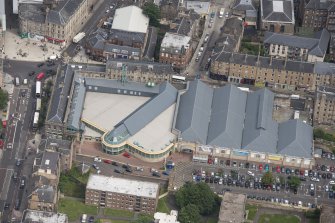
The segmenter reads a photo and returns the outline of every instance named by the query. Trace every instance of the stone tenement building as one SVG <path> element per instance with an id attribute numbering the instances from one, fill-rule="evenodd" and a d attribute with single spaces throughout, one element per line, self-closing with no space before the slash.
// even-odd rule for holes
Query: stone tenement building
<path id="1" fill-rule="evenodd" d="M 19 31 L 22 33 L 27 33 L 35 35 L 41 38 L 45 38 L 51 42 L 65 45 L 72 41 L 73 37 L 78 33 L 89 18 L 89 13 L 93 6 L 96 0 L 66 0 L 62 1 L 49 1 L 42 4 L 20 3 L 19 8 Z"/>
<path id="2" fill-rule="evenodd" d="M 322 86 L 318 86 L 315 92 L 315 99 L 313 119 L 314 125 L 322 124 L 329 125 L 334 125 L 335 123 L 335 88 L 333 88 Z"/>
<path id="3" fill-rule="evenodd" d="M 317 85 L 335 86 L 335 67 L 330 63 L 318 62 L 314 63 L 279 59 L 243 54 L 222 52 L 212 59 L 210 70 L 210 77 L 214 79 L 237 83 L 249 84 L 259 86 L 271 86 L 277 88 L 292 90 L 303 89 L 314 91 Z"/>

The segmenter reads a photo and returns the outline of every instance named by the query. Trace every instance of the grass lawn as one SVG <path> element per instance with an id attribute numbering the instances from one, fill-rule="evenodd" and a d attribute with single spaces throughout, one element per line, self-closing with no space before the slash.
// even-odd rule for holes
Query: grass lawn
<path id="1" fill-rule="evenodd" d="M 248 216 L 248 220 L 254 220 L 256 214 L 258 210 L 257 206 L 256 205 L 252 205 L 248 204 L 246 206 L 246 210 L 247 210 L 249 211 Z"/>
<path id="2" fill-rule="evenodd" d="M 308 221 L 306 222 L 311 223 L 319 223 L 320 222 L 319 219 L 308 219 Z"/>
<path id="3" fill-rule="evenodd" d="M 157 212 L 167 213 L 169 214 L 171 210 L 170 209 L 168 205 L 167 196 L 164 197 L 160 199 L 159 199 L 157 207 Z"/>
<path id="4" fill-rule="evenodd" d="M 104 211 L 104 215 L 108 216 L 119 217 L 125 217 L 132 218 L 134 215 L 134 213 L 130 211 L 124 210 L 113 209 L 105 208 Z"/>
<path id="5" fill-rule="evenodd" d="M 272 214 L 264 214 L 260 216 L 260 218 L 259 223 L 285 223 L 283 222 L 292 223 L 300 223 L 300 219 L 297 217 L 292 215 L 288 215 Z"/>
<path id="6" fill-rule="evenodd" d="M 78 221 L 80 218 L 82 214 L 92 215 L 96 215 L 97 213 L 97 207 L 93 206 L 90 206 L 86 205 L 82 202 L 70 199 L 65 198 L 61 198 L 59 202 L 58 209 L 60 213 L 64 213 L 68 215 L 69 221 Z"/>
<path id="7" fill-rule="evenodd" d="M 87 173 L 83 175 L 76 169 L 78 168 L 72 168 L 70 171 L 66 172 L 62 172 L 60 176 L 59 187 L 61 192 L 66 196 L 81 198 L 85 198 L 85 190 L 89 175 L 89 173 Z"/>

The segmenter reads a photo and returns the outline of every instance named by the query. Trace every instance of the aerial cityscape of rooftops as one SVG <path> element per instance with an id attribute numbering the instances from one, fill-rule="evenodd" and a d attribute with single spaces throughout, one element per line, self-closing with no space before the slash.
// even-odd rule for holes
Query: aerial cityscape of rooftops
<path id="1" fill-rule="evenodd" d="M 0 130 L 0 222 L 79 223 L 125 223 L 181 223 L 234 222 L 274 223 L 335 222 L 335 2 L 331 0 L 162 0 L 155 1 L 131 0 L 0 0 Z"/>

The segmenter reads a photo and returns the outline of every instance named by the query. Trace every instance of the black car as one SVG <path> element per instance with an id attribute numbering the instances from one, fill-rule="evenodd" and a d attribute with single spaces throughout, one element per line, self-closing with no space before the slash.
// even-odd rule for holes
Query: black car
<path id="1" fill-rule="evenodd" d="M 159 177 L 161 176 L 159 172 L 154 172 L 153 171 L 152 176 Z"/>
<path id="2" fill-rule="evenodd" d="M 20 200 L 18 199 L 16 199 L 14 208 L 16 209 L 14 210 L 19 210 L 20 208 Z"/>
<path id="3" fill-rule="evenodd" d="M 230 160 L 226 160 L 226 166 L 230 166 Z"/>
<path id="4" fill-rule="evenodd" d="M 331 173 L 327 173 L 327 179 L 331 179 L 332 178 L 332 174 Z"/>
<path id="5" fill-rule="evenodd" d="M 323 173 L 322 176 L 323 179 L 326 179 L 327 178 L 327 174 L 325 173 Z"/>
<path id="6" fill-rule="evenodd" d="M 117 173 L 123 174 L 125 172 L 122 170 L 118 169 L 114 169 L 114 172 Z"/>
<path id="7" fill-rule="evenodd" d="M 123 164 L 122 167 L 123 168 L 125 169 L 129 167 L 129 165 L 125 164 Z"/>
<path id="8" fill-rule="evenodd" d="M 126 171 L 127 172 L 132 173 L 133 172 L 131 167 L 129 166 L 125 169 Z"/>
<path id="9" fill-rule="evenodd" d="M 44 63 L 39 63 L 37 66 L 37 67 L 41 67 L 44 66 Z"/>
<path id="10" fill-rule="evenodd" d="M 112 161 L 111 165 L 116 166 L 118 166 L 117 162 L 113 161 Z"/>
<path id="11" fill-rule="evenodd" d="M 90 216 L 88 219 L 89 222 L 94 222 L 94 216 Z"/>
<path id="12" fill-rule="evenodd" d="M 311 196 L 314 196 L 315 195 L 315 191 L 313 190 L 311 190 L 310 193 Z"/>
<path id="13" fill-rule="evenodd" d="M 293 190 L 294 194 L 297 194 L 297 188 L 294 188 Z"/>
<path id="14" fill-rule="evenodd" d="M 326 170 L 326 166 L 324 165 L 322 165 L 321 168 L 322 171 L 325 171 Z"/>
<path id="15" fill-rule="evenodd" d="M 35 71 L 32 71 L 27 74 L 30 76 L 32 76 L 36 74 Z"/>
<path id="16" fill-rule="evenodd" d="M 9 203 L 5 203 L 4 208 L 5 210 L 9 209 L 10 205 Z"/>

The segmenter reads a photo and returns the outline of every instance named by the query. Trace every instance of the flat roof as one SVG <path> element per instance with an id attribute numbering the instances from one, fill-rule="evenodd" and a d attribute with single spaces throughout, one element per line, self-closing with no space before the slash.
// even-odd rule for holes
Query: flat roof
<path id="1" fill-rule="evenodd" d="M 284 11 L 283 1 L 273 1 L 273 11 L 275 12 L 279 12 L 283 13 Z"/>
<path id="2" fill-rule="evenodd" d="M 171 48 L 176 48 L 180 49 L 183 45 L 186 49 L 186 47 L 189 47 L 189 43 L 191 39 L 189 36 L 186 36 L 174 33 L 169 33 L 167 32 L 164 37 L 162 41 L 161 46 L 163 48 L 168 48 L 173 47 Z"/>
<path id="3" fill-rule="evenodd" d="M 64 223 L 68 222 L 68 218 L 66 214 L 59 213 L 47 212 L 41 211 L 27 210 L 25 213 L 23 222 L 30 222 L 49 223 Z"/>
<path id="4" fill-rule="evenodd" d="M 129 139 L 130 142 L 136 145 L 141 146 L 145 149 L 149 151 L 158 151 L 164 149 L 175 139 L 176 135 L 171 132 L 176 104 L 175 103 L 165 110 L 142 129 Z"/>
<path id="5" fill-rule="evenodd" d="M 115 125 L 125 118 L 150 99 L 150 97 L 123 95 L 105 93 L 91 92 L 86 92 L 86 94 L 82 116 L 82 118 L 94 123 L 100 127 L 109 130 L 113 129 Z M 88 136 L 97 137 L 101 136 L 100 134 L 86 127 L 85 130 L 85 135 Z"/>
<path id="6" fill-rule="evenodd" d="M 245 208 L 246 195 L 242 194 L 236 194 L 227 192 L 223 194 L 223 198 L 221 204 L 219 215 L 219 219 L 218 223 L 239 222 L 244 222 Z"/>
<path id="7" fill-rule="evenodd" d="M 142 181 L 133 180 L 122 178 L 110 177 L 99 175 L 91 174 L 88 180 L 87 184 L 86 189 L 90 189 L 95 190 L 110 192 L 125 194 L 137 196 L 153 198 L 156 198 L 159 192 L 159 184 L 157 183 Z"/>

